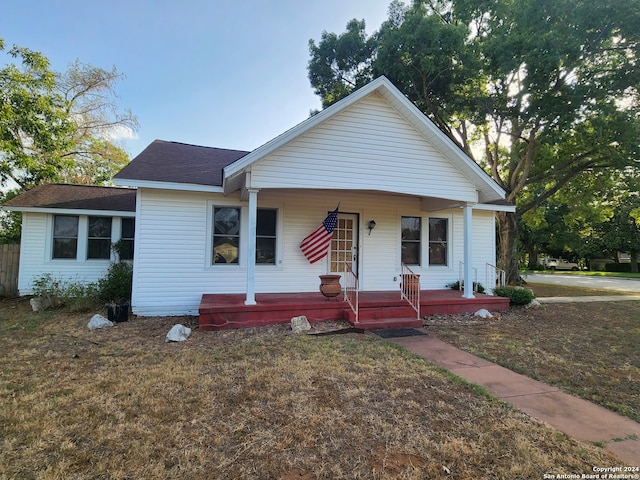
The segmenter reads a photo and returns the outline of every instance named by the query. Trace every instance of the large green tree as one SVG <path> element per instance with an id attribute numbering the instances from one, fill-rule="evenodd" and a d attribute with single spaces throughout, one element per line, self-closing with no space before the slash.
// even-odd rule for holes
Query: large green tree
<path id="1" fill-rule="evenodd" d="M 415 0 L 409 7 L 395 1 L 390 7 L 388 20 L 371 36 L 366 35 L 364 22 L 350 22 L 347 33 L 340 35 L 324 33 L 318 45 L 310 41 L 309 79 L 326 106 L 378 75 L 386 75 L 462 149 L 484 167 L 506 191 L 508 200 L 517 204 L 517 213 L 499 213 L 500 262 L 511 282 L 518 280 L 518 227 L 521 216 L 551 198 L 581 173 L 638 166 L 640 130 L 638 115 L 640 71 L 637 67 L 640 35 L 640 0 L 602 2 L 597 0 Z"/>
<path id="2" fill-rule="evenodd" d="M 46 56 L 27 48 L 14 46 L 6 52 L 9 61 L 0 70 L 0 186 L 23 190 L 44 182 L 61 181 L 104 185 L 129 159 L 127 153 L 114 139 L 118 129 L 137 130 L 137 119 L 129 112 L 118 112 L 114 86 L 122 77 L 115 68 L 107 70 L 76 62 L 64 73 L 53 72 Z M 0 38 L 0 52 L 5 50 L 4 42 Z"/>

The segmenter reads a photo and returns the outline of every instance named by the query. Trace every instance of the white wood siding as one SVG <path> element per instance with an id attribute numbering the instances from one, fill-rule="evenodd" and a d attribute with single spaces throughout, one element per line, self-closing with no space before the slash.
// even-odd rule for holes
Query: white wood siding
<path id="1" fill-rule="evenodd" d="M 52 229 L 52 215 L 44 213 L 23 213 L 20 259 L 20 266 L 18 283 L 19 295 L 31 295 L 33 281 L 45 274 L 51 274 L 54 278 L 69 282 L 92 283 L 103 277 L 110 264 L 110 260 L 64 259 L 52 259 L 51 255 Z M 79 236 L 78 241 L 79 246 L 88 239 Z M 86 248 L 78 248 L 82 252 L 86 252 Z"/>
<path id="2" fill-rule="evenodd" d="M 243 293 L 246 287 L 246 261 L 243 250 L 246 245 L 247 204 L 237 196 L 139 189 L 139 216 L 137 226 L 133 312 L 140 315 L 196 315 L 202 293 Z M 414 270 L 421 275 L 422 287 L 426 289 L 441 289 L 458 278 L 458 262 L 463 259 L 462 230 L 462 209 L 433 213 L 422 212 L 420 198 L 400 195 L 338 191 L 266 190 L 258 193 L 258 208 L 278 208 L 279 219 L 277 265 L 256 265 L 256 293 L 318 291 L 318 275 L 327 273 L 328 263 L 326 259 L 311 266 L 299 250 L 299 242 L 313 230 L 340 201 L 340 212 L 359 214 L 360 224 L 359 240 L 361 288 L 370 291 L 399 289 L 398 278 L 400 271 L 400 216 L 421 216 L 428 226 L 428 216 L 443 216 L 451 219 L 451 261 L 449 266 L 436 268 L 422 267 Z M 213 205 L 233 205 L 242 207 L 241 257 L 239 265 L 211 265 L 211 218 Z M 486 262 L 495 263 L 493 217 L 491 212 L 474 212 L 474 265 L 480 270 Z M 367 223 L 374 219 L 377 227 L 368 236 Z M 426 237 L 422 245 L 426 258 Z"/>
<path id="3" fill-rule="evenodd" d="M 400 115 L 378 93 L 366 98 L 326 121 L 256 163 L 251 169 L 251 185 L 258 188 L 326 188 L 346 190 L 365 190 L 393 192 L 474 202 L 477 197 L 474 185 Z"/>

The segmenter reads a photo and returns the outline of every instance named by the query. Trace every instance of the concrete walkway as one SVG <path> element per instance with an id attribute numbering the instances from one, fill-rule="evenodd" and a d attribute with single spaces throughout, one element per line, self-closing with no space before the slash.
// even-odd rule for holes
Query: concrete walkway
<path id="1" fill-rule="evenodd" d="M 569 297 L 537 297 L 536 300 L 543 304 L 546 303 L 560 303 L 583 302 L 607 302 L 630 301 L 640 301 L 640 295 L 602 295 L 600 296 L 591 296 Z"/>
<path id="2" fill-rule="evenodd" d="M 605 448 L 617 456 L 627 466 L 640 466 L 640 424 L 587 401 L 562 392 L 559 389 L 534 380 L 460 350 L 429 334 L 425 335 L 393 338 L 389 340 L 430 361 L 450 371 L 469 382 L 484 387 L 493 395 L 513 405 L 524 412 L 581 441 L 590 443 L 599 442 L 606 444 Z M 418 329 L 425 333 L 426 329 Z"/>

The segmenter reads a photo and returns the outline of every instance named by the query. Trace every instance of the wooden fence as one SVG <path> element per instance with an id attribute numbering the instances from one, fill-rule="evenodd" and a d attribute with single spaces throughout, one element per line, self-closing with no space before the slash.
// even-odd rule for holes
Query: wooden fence
<path id="1" fill-rule="evenodd" d="M 0 247 L 0 296 L 9 297 L 18 295 L 18 277 L 20 244 L 2 244 Z"/>

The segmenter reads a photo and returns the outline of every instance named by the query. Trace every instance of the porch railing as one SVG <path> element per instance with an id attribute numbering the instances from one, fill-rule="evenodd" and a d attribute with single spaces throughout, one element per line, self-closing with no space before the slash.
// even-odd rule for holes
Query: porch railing
<path id="1" fill-rule="evenodd" d="M 420 275 L 416 274 L 406 265 L 403 262 L 401 266 L 402 270 L 400 289 L 401 289 L 401 298 L 407 301 L 416 312 L 418 318 L 420 318 Z"/>
<path id="2" fill-rule="evenodd" d="M 348 262 L 344 262 L 343 280 L 344 284 L 344 299 L 349 305 L 355 317 L 355 323 L 357 324 L 359 320 L 358 316 L 359 302 L 359 285 L 358 276 L 353 271 L 350 264 Z"/>
<path id="3" fill-rule="evenodd" d="M 464 289 L 464 262 L 459 262 L 459 268 L 458 287 L 459 291 Z M 477 293 L 478 282 L 477 279 L 478 275 L 477 268 L 473 267 L 473 286 L 472 288 L 474 293 Z"/>
<path id="4" fill-rule="evenodd" d="M 505 286 L 506 280 L 506 272 L 503 270 L 491 264 L 487 263 L 486 266 L 486 285 L 489 291 L 489 293 L 493 293 L 493 289 Z"/>

